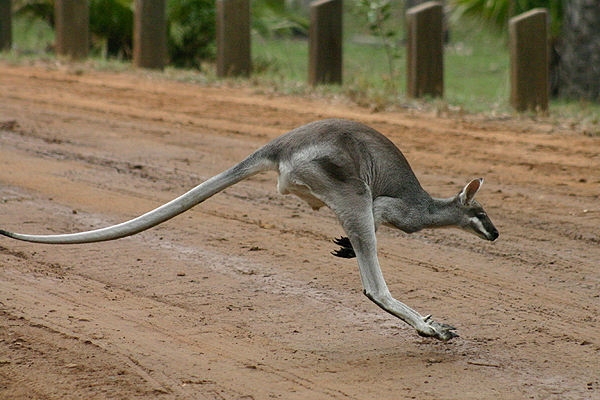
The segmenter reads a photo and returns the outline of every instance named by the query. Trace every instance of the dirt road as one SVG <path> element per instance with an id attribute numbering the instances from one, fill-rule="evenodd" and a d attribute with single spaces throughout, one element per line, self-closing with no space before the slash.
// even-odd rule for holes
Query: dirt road
<path id="1" fill-rule="evenodd" d="M 425 188 L 436 197 L 452 197 L 472 178 L 486 178 L 478 197 L 501 233 L 493 244 L 459 231 L 428 231 L 409 235 L 383 228 L 379 233 L 380 261 L 393 296 L 435 319 L 456 326 L 461 337 L 447 343 L 420 338 L 402 322 L 384 313 L 362 295 L 356 262 L 333 257 L 331 239 L 343 233 L 329 210 L 314 212 L 298 199 L 277 194 L 275 175 L 259 175 L 226 190 L 187 213 L 152 230 L 127 239 L 91 245 L 43 246 L 0 238 L 0 399 L 487 399 L 600 399 L 600 137 L 589 137 L 555 124 L 465 117 L 439 118 L 427 112 L 389 112 L 375 113 L 330 101 L 276 96 L 254 89 L 235 89 L 174 82 L 137 72 L 107 73 L 64 68 L 0 66 L 0 228 L 27 233 L 71 232 L 118 223 L 158 206 L 230 166 L 266 142 L 296 126 L 321 118 L 344 117 L 367 123 L 388 136 L 404 151 Z"/>

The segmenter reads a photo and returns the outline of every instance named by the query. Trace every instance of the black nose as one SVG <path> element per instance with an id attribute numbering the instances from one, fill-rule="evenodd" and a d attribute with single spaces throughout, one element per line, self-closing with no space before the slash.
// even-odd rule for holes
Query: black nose
<path id="1" fill-rule="evenodd" d="M 491 241 L 495 241 L 499 236 L 499 232 L 495 229 L 489 233 L 489 240 Z"/>

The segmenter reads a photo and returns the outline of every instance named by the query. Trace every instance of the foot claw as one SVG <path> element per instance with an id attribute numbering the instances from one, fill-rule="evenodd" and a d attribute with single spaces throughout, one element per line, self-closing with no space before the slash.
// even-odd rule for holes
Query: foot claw
<path id="1" fill-rule="evenodd" d="M 332 242 L 342 247 L 340 249 L 333 252 L 331 254 L 337 257 L 344 258 L 352 258 L 356 257 L 354 250 L 350 241 L 348 237 L 343 237 L 339 238 L 335 238 Z"/>
<path id="2" fill-rule="evenodd" d="M 354 250 L 351 248 L 347 248 L 343 247 L 338 250 L 331 252 L 331 254 L 337 257 L 344 258 L 352 258 L 356 257 Z"/>
<path id="3" fill-rule="evenodd" d="M 431 320 L 431 315 L 426 315 L 428 316 L 423 317 L 423 321 L 426 325 L 425 329 L 421 331 L 418 331 L 418 334 L 423 337 L 431 337 L 436 338 L 440 340 L 447 341 L 460 336 L 453 331 L 457 329 L 450 325 L 445 324 L 436 322 Z"/>
<path id="4" fill-rule="evenodd" d="M 347 248 L 352 248 L 352 245 L 348 237 L 341 237 L 339 238 L 335 238 L 333 241 L 333 243 L 342 247 Z"/>

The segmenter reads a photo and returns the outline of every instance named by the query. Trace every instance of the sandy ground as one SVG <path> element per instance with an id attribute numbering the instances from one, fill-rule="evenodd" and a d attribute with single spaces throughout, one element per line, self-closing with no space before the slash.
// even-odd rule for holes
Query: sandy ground
<path id="1" fill-rule="evenodd" d="M 299 125 L 322 118 L 343 117 L 367 123 L 391 138 L 405 153 L 425 188 L 436 197 L 452 197 L 472 178 L 484 177 L 486 181 L 478 196 L 501 233 L 493 244 L 456 230 L 428 231 L 410 235 L 384 228 L 378 234 L 382 267 L 393 296 L 426 314 L 457 327 L 460 338 L 447 342 L 421 338 L 401 322 L 380 310 L 362 295 L 356 261 L 332 257 L 332 239 L 343 234 L 329 209 L 314 212 L 297 198 L 277 194 L 275 174 L 258 175 L 223 192 L 187 213 L 152 230 L 120 241 L 88 245 L 58 246 L 36 245 L 0 238 L 0 399 L 509 399 L 600 399 L 600 140 L 548 122 L 489 120 L 479 117 L 438 117 L 429 112 L 374 112 L 328 101 L 276 96 L 259 90 L 211 87 L 167 81 L 138 72 L 109 73 L 61 68 L 0 66 L 0 228 L 27 233 L 73 232 L 120 222 L 158 206 L 230 166 L 271 139 Z"/>

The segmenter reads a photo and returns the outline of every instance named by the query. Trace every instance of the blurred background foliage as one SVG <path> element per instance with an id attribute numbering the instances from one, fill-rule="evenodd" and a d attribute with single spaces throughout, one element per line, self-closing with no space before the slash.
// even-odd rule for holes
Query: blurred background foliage
<path id="1" fill-rule="evenodd" d="M 561 32 L 563 15 L 563 0 L 451 0 L 454 19 L 459 19 L 466 16 L 477 18 L 492 27 L 501 31 L 506 31 L 508 27 L 508 21 L 512 17 L 536 8 L 548 8 L 550 19 L 550 36 L 555 39 L 559 37 Z"/>
<path id="2" fill-rule="evenodd" d="M 210 60 L 214 58 L 215 24 L 215 0 L 167 0 L 168 42 L 170 60 L 173 65 L 187 68 L 194 67 L 198 68 L 202 60 Z M 90 14 L 90 27 L 93 51 L 107 58 L 130 59 L 132 55 L 133 43 L 133 0 L 89 0 Z M 54 28 L 54 0 L 14 0 L 14 16 L 23 29 L 41 32 L 45 31 L 43 24 Z M 54 40 L 48 37 L 49 44 Z"/>
<path id="3" fill-rule="evenodd" d="M 169 25 L 168 30 L 169 35 L 168 40 L 171 63 L 179 67 L 192 68 L 199 68 L 202 61 L 214 59 L 215 50 L 215 0 L 167 0 L 167 20 Z"/>
<path id="4" fill-rule="evenodd" d="M 292 36 L 307 37 L 309 26 L 309 19 L 307 14 L 299 3 L 290 3 L 285 0 L 255 0 L 251 2 L 252 12 L 252 28 L 260 35 L 264 37 L 273 37 Z"/>

